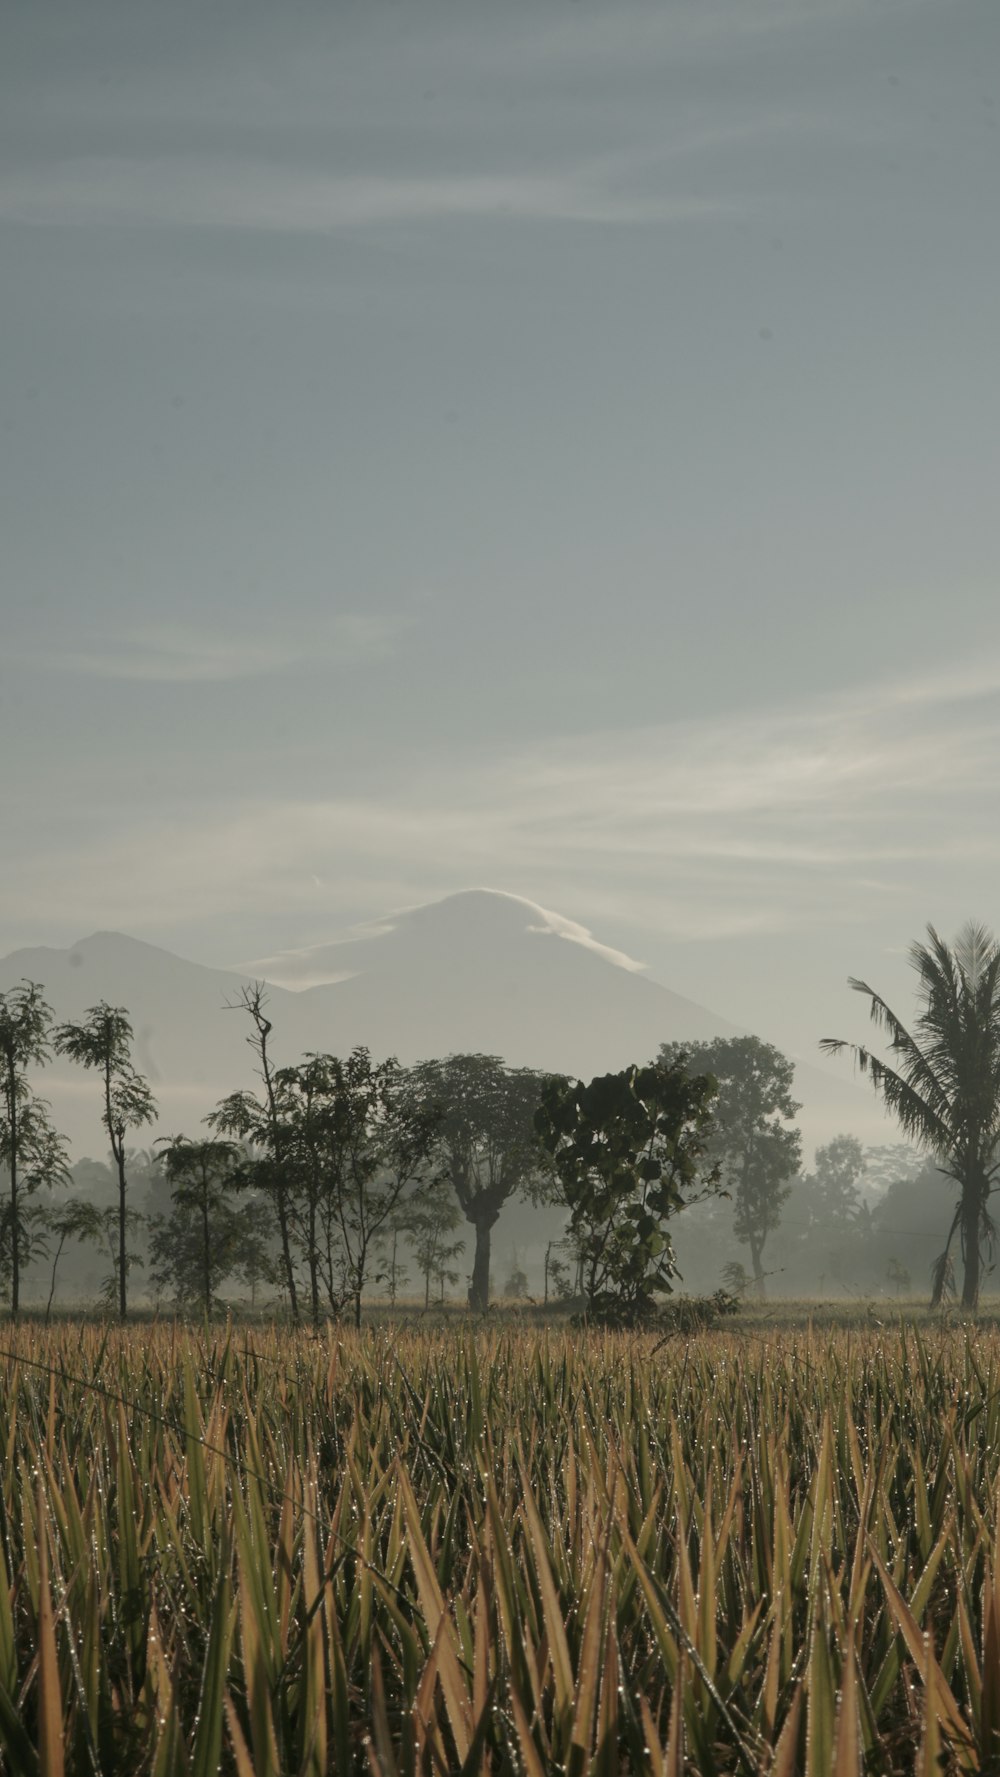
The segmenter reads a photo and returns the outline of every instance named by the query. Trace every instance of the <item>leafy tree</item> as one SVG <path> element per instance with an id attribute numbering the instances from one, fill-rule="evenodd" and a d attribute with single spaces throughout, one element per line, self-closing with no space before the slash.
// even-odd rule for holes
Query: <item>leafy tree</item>
<path id="1" fill-rule="evenodd" d="M 543 1269 L 543 1305 L 548 1306 L 551 1290 L 558 1300 L 565 1301 L 572 1296 L 572 1285 L 569 1263 L 555 1255 L 567 1245 L 564 1241 L 551 1240 L 546 1244 Z"/>
<path id="2" fill-rule="evenodd" d="M 277 1232 L 272 1201 L 257 1192 L 251 1192 L 243 1201 L 239 1238 L 233 1254 L 231 1275 L 250 1292 L 250 1306 L 256 1307 L 258 1289 L 263 1285 L 274 1287 L 279 1284 L 282 1276 L 282 1268 L 277 1246 Z"/>
<path id="3" fill-rule="evenodd" d="M 746 1295 L 751 1283 L 751 1278 L 743 1264 L 737 1260 L 730 1260 L 723 1266 L 722 1275 L 725 1289 L 736 1299 L 741 1299 Z"/>
<path id="4" fill-rule="evenodd" d="M 670 1291 L 676 1270 L 667 1222 L 685 1205 L 685 1192 L 698 1183 L 713 1185 L 715 1173 L 703 1174 L 715 1086 L 712 1077 L 691 1075 L 682 1061 L 630 1068 L 593 1079 L 589 1084 L 555 1081 L 546 1084 L 535 1122 L 539 1139 L 552 1158 L 564 1201 L 570 1211 L 570 1233 L 579 1241 L 584 1263 L 584 1286 L 590 1316 L 606 1321 L 640 1325 L 654 1314 L 656 1292 Z"/>
<path id="5" fill-rule="evenodd" d="M 465 1241 L 450 1239 L 462 1220 L 461 1212 L 451 1192 L 440 1188 L 439 1181 L 435 1187 L 420 1192 L 406 1208 L 406 1233 L 425 1284 L 425 1309 L 429 1307 L 432 1280 L 438 1284 L 442 1298 L 446 1285 L 456 1286 L 460 1277 L 454 1263 L 465 1249 Z"/>
<path id="6" fill-rule="evenodd" d="M 217 1138 L 192 1141 L 182 1135 L 173 1139 L 163 1152 L 163 1170 L 171 1192 L 171 1215 L 155 1219 L 151 1239 L 152 1275 L 155 1284 L 172 1286 L 179 1301 L 199 1303 L 204 1314 L 210 1314 L 221 1282 L 237 1268 L 247 1220 L 245 1209 L 236 1207 L 232 1197 L 239 1179 L 240 1151 L 234 1143 Z"/>
<path id="7" fill-rule="evenodd" d="M 242 988 L 240 999 L 229 1008 L 246 1012 L 253 1027 L 246 1040 L 256 1058 L 263 1096 L 241 1090 L 226 1097 L 206 1120 L 210 1127 L 247 1145 L 251 1150 L 243 1165 L 244 1182 L 265 1193 L 273 1205 L 280 1239 L 283 1277 L 293 1321 L 299 1319 L 298 1289 L 292 1252 L 294 1205 L 293 1170 L 287 1150 L 287 1132 L 282 1118 L 275 1070 L 269 1044 L 273 1027 L 266 1015 L 267 996 L 264 982 L 256 981 Z"/>
<path id="8" fill-rule="evenodd" d="M 49 1057 L 52 1014 L 39 984 L 26 980 L 17 987 L 0 994 L 0 1163 L 9 1174 L 9 1197 L 2 1221 L 3 1259 L 9 1266 L 12 1317 L 19 1315 L 21 1270 L 30 1255 L 26 1250 L 27 1227 L 22 1197 L 69 1177 L 65 1141 L 52 1126 L 47 1103 L 32 1091 L 27 1078 L 28 1067 L 45 1064 Z"/>
<path id="9" fill-rule="evenodd" d="M 109 1160 L 105 1161 L 84 1157 L 74 1163 L 71 1169 L 72 1190 L 78 1197 L 103 1207 L 117 1202 L 117 1183 L 110 1159 L 109 1149 Z M 129 1163 L 129 1174 L 131 1179 L 133 1169 Z M 126 1159 L 130 1162 L 131 1150 Z"/>
<path id="10" fill-rule="evenodd" d="M 450 1181 L 461 1210 L 475 1231 L 475 1248 L 468 1302 L 472 1311 L 485 1313 L 489 1304 L 491 1235 L 503 1206 L 513 1195 L 524 1194 L 538 1202 L 544 1195 L 549 1181 L 545 1160 L 536 1140 L 534 1121 L 545 1077 L 531 1069 L 509 1069 L 500 1057 L 480 1054 L 460 1054 L 419 1064 L 412 1072 L 415 1088 L 437 1110 L 440 1120 L 434 1153 L 443 1176 Z"/>
<path id="11" fill-rule="evenodd" d="M 990 1242 L 994 1231 L 987 1204 L 1000 1164 L 1000 945 L 986 928 L 969 921 L 950 948 L 929 924 L 927 944 L 913 943 L 909 958 L 918 978 L 918 1009 L 914 1035 L 867 982 L 850 978 L 849 985 L 868 999 L 871 1021 L 888 1035 L 894 1066 L 865 1047 L 837 1039 L 824 1039 L 820 1046 L 826 1054 L 849 1050 L 909 1139 L 935 1155 L 941 1172 L 958 1183 L 960 1197 L 942 1257 L 947 1258 L 955 1232 L 960 1229 L 964 1268 L 962 1307 L 973 1309 L 978 1305 L 983 1245 Z M 935 1286 L 947 1273 L 942 1265 L 935 1275 Z"/>
<path id="12" fill-rule="evenodd" d="M 886 1267 L 886 1280 L 895 1288 L 897 1296 L 908 1292 L 912 1286 L 911 1272 L 896 1258 L 891 1256 Z"/>
<path id="13" fill-rule="evenodd" d="M 109 1139 L 118 1179 L 118 1217 L 117 1288 L 119 1317 L 124 1322 L 127 1314 L 127 1275 L 135 1256 L 127 1252 L 127 1232 L 130 1220 L 127 1205 L 126 1137 L 129 1131 L 155 1122 L 156 1104 L 146 1080 L 135 1069 L 131 1060 L 132 1026 L 126 1009 L 102 1001 L 85 1012 L 83 1024 L 65 1023 L 54 1032 L 55 1049 L 86 1068 L 100 1072 L 103 1091 L 102 1122 Z"/>
<path id="14" fill-rule="evenodd" d="M 283 1160 L 284 1200 L 288 1232 L 306 1258 L 312 1325 L 320 1324 L 320 1282 L 324 1280 L 330 1308 L 339 1313 L 343 1300 L 343 1288 L 337 1275 L 342 1259 L 336 1224 L 336 1201 L 343 1182 L 343 1157 L 340 1140 L 344 1119 L 340 1096 L 339 1064 L 332 1057 L 312 1054 L 297 1066 L 280 1069 L 273 1075 L 272 1100 Z"/>
<path id="15" fill-rule="evenodd" d="M 403 1218 L 391 1217 L 377 1240 L 380 1264 L 384 1267 L 377 1274 L 377 1279 L 387 1285 L 390 1308 L 395 1310 L 398 1294 L 408 1279 L 408 1268 L 400 1256 L 400 1241 L 406 1236 L 406 1224 Z"/>
<path id="16" fill-rule="evenodd" d="M 47 1310 L 48 1317 L 55 1289 L 56 1270 L 64 1248 L 70 1238 L 93 1246 L 106 1257 L 109 1268 L 100 1286 L 100 1298 L 110 1310 L 119 1302 L 121 1269 L 121 1246 L 120 1203 L 98 1205 L 77 1200 L 48 1219 L 44 1243 L 46 1253 L 50 1252 L 53 1236 L 56 1244 Z M 145 1216 L 127 1204 L 125 1214 L 126 1240 L 125 1263 L 126 1276 L 137 1266 L 141 1268 L 144 1262 L 140 1253 L 127 1245 L 128 1238 L 145 1222 Z"/>
<path id="17" fill-rule="evenodd" d="M 798 1129 L 785 1127 L 800 1107 L 791 1097 L 794 1066 L 779 1050 L 754 1035 L 686 1045 L 664 1044 L 658 1057 L 665 1065 L 686 1063 L 693 1073 L 710 1073 L 719 1084 L 708 1151 L 719 1167 L 722 1186 L 733 1196 L 735 1239 L 749 1248 L 756 1290 L 761 1297 L 766 1292 L 763 1256 L 768 1236 L 779 1224 L 782 1208 L 801 1157 L 801 1140 Z"/>
<path id="18" fill-rule="evenodd" d="M 529 1280 L 516 1252 L 511 1254 L 511 1268 L 503 1286 L 503 1295 L 509 1299 L 522 1299 L 528 1295 Z"/>
<path id="19" fill-rule="evenodd" d="M 867 1145 L 864 1150 L 864 1179 L 866 1188 L 879 1198 L 899 1180 L 915 1178 L 926 1164 L 926 1157 L 908 1143 Z"/>
<path id="20" fill-rule="evenodd" d="M 58 1266 L 67 1242 L 71 1240 L 100 1244 L 104 1235 L 104 1223 L 100 1209 L 86 1200 L 74 1199 L 57 1207 L 47 1218 L 46 1256 L 53 1256 L 49 1291 L 44 1318 L 48 1324 L 55 1294 Z"/>
<path id="21" fill-rule="evenodd" d="M 857 1182 L 865 1170 L 864 1150 L 859 1140 L 848 1134 L 840 1134 L 816 1151 L 814 1172 L 810 1179 L 823 1227 L 834 1232 L 842 1232 L 857 1221 L 861 1208 L 861 1194 Z"/>
<path id="22" fill-rule="evenodd" d="M 355 1326 L 360 1326 L 362 1296 L 376 1242 L 404 1203 L 427 1183 L 441 1120 L 439 1108 L 425 1097 L 410 1073 L 392 1058 L 376 1066 L 366 1048 L 357 1046 L 345 1061 L 327 1057 L 332 1078 L 332 1110 L 330 1129 L 332 1212 L 340 1242 L 344 1277 L 353 1306 Z"/>

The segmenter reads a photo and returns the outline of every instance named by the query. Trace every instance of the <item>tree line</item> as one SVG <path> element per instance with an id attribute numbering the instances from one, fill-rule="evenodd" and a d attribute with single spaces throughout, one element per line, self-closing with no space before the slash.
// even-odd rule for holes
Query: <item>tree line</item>
<path id="1" fill-rule="evenodd" d="M 181 1302 L 211 1310 L 228 1279 L 280 1286 L 294 1320 L 348 1314 L 359 1324 L 364 1292 L 380 1280 L 396 1295 L 401 1239 L 416 1253 L 429 1298 L 431 1279 L 455 1282 L 462 1220 L 473 1236 L 469 1307 L 481 1313 L 489 1306 L 492 1231 L 506 1202 L 518 1197 L 563 1207 L 576 1289 L 592 1317 L 641 1323 L 678 1276 L 670 1224 L 681 1209 L 723 1197 L 731 1200 L 734 1236 L 748 1251 L 753 1287 L 765 1291 L 765 1251 L 799 1175 L 801 1153 L 791 1061 L 755 1036 L 662 1046 L 654 1061 L 583 1082 L 509 1066 L 493 1055 L 454 1055 L 406 1067 L 357 1047 L 346 1058 L 309 1053 L 295 1066 L 276 1066 L 265 988 L 257 982 L 241 993 L 257 1084 L 226 1096 L 206 1119 L 208 1135 L 164 1139 L 157 1158 L 170 1202 L 149 1229 L 152 1278 Z M 67 1241 L 89 1241 L 107 1251 L 114 1306 L 126 1318 L 136 1212 L 129 1199 L 130 1142 L 157 1117 L 152 1089 L 134 1065 L 129 1012 L 101 1001 L 76 1022 L 56 1023 L 39 984 L 28 980 L 0 996 L 0 1162 L 10 1182 L 0 1219 L 0 1270 L 15 1317 L 21 1308 L 23 1268 L 44 1251 L 58 1259 Z M 921 992 L 914 1036 L 864 982 L 852 981 L 889 1037 L 894 1065 L 855 1045 L 855 1059 L 910 1136 L 959 1187 L 958 1207 L 933 1280 L 936 1300 L 946 1287 L 956 1232 L 964 1258 L 964 1305 L 978 1301 L 982 1253 L 994 1234 L 988 1203 L 1000 1161 L 1000 948 L 983 928 L 967 927 L 952 950 L 929 928 L 929 944 L 912 947 Z M 75 1197 L 61 1206 L 52 1191 L 69 1179 L 68 1150 L 30 1076 L 57 1053 L 93 1073 L 114 1174 L 116 1201 L 102 1208 Z M 818 1154 L 816 1179 L 846 1220 L 856 1217 L 861 1145 L 843 1136 Z M 828 1038 L 827 1052 L 853 1047 Z"/>

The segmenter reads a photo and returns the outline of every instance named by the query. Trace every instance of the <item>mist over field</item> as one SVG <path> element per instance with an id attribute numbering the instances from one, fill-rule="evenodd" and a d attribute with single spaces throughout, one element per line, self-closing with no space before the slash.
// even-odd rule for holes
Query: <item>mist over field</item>
<path id="1" fill-rule="evenodd" d="M 129 1009 L 135 1035 L 135 1059 L 157 1096 L 158 1118 L 135 1140 L 152 1157 L 156 1137 L 193 1136 L 226 1093 L 258 1084 L 239 996 L 264 969 L 275 1061 L 286 1066 L 313 1052 L 346 1055 L 357 1043 L 407 1064 L 454 1053 L 498 1054 L 509 1066 L 585 1078 L 654 1059 L 662 1044 L 726 1042 L 746 1036 L 725 1020 L 652 981 L 636 960 L 610 950 L 587 930 L 520 898 L 479 889 L 410 911 L 335 945 L 254 962 L 252 976 L 205 968 L 119 934 L 98 934 L 66 949 L 17 951 L 0 963 L 0 994 L 27 980 L 43 981 L 57 1020 L 80 1019 L 100 999 Z M 931 1161 L 919 1190 L 909 1185 L 922 1160 L 903 1144 L 870 1090 L 850 1075 L 804 1060 L 794 1067 L 795 1125 L 802 1135 L 801 1173 L 768 1260 L 771 1294 L 896 1297 L 904 1270 L 911 1289 L 924 1290 L 949 1212 L 950 1194 Z M 79 1188 L 109 1194 L 98 1165 L 107 1149 L 99 1092 L 71 1063 L 57 1057 L 41 1077 L 56 1120 L 81 1168 Z M 733 1233 L 732 1202 L 712 1197 L 679 1215 L 674 1231 L 683 1289 L 703 1295 L 720 1286 L 726 1265 L 747 1259 Z M 493 1235 L 494 1290 L 500 1297 L 509 1276 L 522 1270 L 531 1297 L 545 1294 L 545 1248 L 565 1234 L 565 1210 L 507 1202 Z M 816 1151 L 846 1132 L 868 1150 L 853 1196 L 824 1228 L 814 1173 Z M 167 1185 L 138 1160 L 136 1190 L 155 1215 L 168 1200 Z M 64 1289 L 85 1291 L 97 1263 L 69 1250 L 64 1261 Z M 38 1267 L 34 1287 L 47 1283 L 48 1267 Z M 459 1278 L 471 1260 L 456 1263 Z"/>

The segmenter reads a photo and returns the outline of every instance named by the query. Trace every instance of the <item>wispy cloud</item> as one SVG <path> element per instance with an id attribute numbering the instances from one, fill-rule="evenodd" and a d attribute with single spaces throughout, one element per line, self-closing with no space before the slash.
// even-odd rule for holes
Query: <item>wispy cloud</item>
<path id="1" fill-rule="evenodd" d="M 332 943 L 286 950 L 233 965 L 242 974 L 264 978 L 273 983 L 299 989 L 348 979 L 365 967 L 365 943 L 392 932 L 414 908 L 402 908 L 392 917 L 356 927 L 345 937 Z M 503 897 L 515 904 L 522 914 L 527 932 L 539 936 L 556 938 L 592 952 L 613 965 L 629 972 L 643 972 L 645 964 L 624 952 L 601 943 L 589 928 L 522 896 L 507 893 Z"/>
<path id="2" fill-rule="evenodd" d="M 8 650 L 8 657 L 32 667 L 105 679 L 168 683 L 213 683 L 257 677 L 288 670 L 310 660 L 330 666 L 353 666 L 366 661 L 385 658 L 409 623 L 406 617 L 342 613 L 295 632 L 262 633 L 249 624 L 235 624 L 226 633 L 202 624 L 150 624 L 80 643 Z"/>
<path id="3" fill-rule="evenodd" d="M 453 220 L 557 222 L 605 225 L 682 222 L 725 211 L 720 201 L 682 192 L 645 195 L 624 188 L 616 178 L 618 161 L 588 163 L 565 171 L 499 172 L 436 177 L 414 174 L 336 176 L 309 168 L 176 154 L 156 159 L 84 156 L 17 169 L 0 176 L 0 219 L 39 227 L 114 225 L 254 230 L 290 234 L 324 234 L 340 229 Z"/>
<path id="4" fill-rule="evenodd" d="M 2 914 L 10 924 L 63 916 L 68 879 L 81 924 L 113 924 L 148 934 L 238 914 L 280 925 L 292 944 L 328 935 L 335 905 L 399 906 L 479 883 L 512 890 L 589 920 L 626 919 L 635 930 L 698 939 L 824 927 L 871 918 L 873 903 L 905 905 L 907 920 L 916 883 L 924 897 L 949 885 L 974 898 L 993 890 L 1000 857 L 1000 821 L 995 765 L 1000 739 L 1000 676 L 988 664 L 912 683 L 875 685 L 805 708 L 573 738 L 498 759 L 400 765 L 393 788 L 326 799 L 256 798 L 236 785 L 225 806 L 158 812 L 155 830 L 136 813 L 71 854 L 8 860 Z"/>

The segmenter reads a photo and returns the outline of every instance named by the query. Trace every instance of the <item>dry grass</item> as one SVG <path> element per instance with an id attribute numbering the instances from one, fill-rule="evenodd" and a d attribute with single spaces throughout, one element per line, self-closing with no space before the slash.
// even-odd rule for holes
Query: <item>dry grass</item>
<path id="1" fill-rule="evenodd" d="M 1000 1336 L 950 1330 L 712 1333 L 688 1344 L 562 1333 L 297 1335 L 256 1330 L 216 1340 L 161 1328 L 110 1332 L 66 1327 L 6 1334 L 0 1368 L 3 1562 L 0 1584 L 0 1747 L 9 1772 L 293 1773 L 528 1773 L 831 1772 L 1000 1769 L 1000 1590 L 997 1513 L 1000 1472 Z"/>

